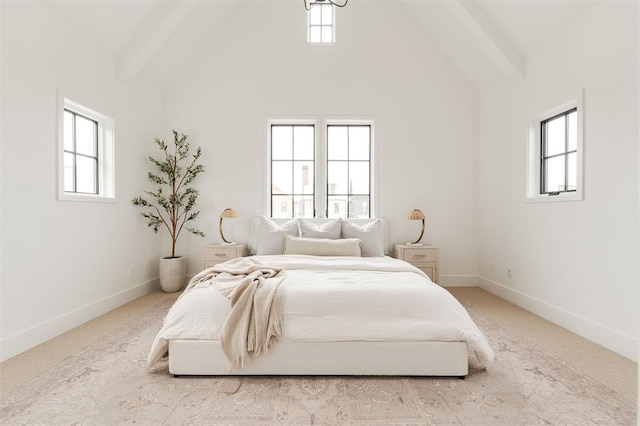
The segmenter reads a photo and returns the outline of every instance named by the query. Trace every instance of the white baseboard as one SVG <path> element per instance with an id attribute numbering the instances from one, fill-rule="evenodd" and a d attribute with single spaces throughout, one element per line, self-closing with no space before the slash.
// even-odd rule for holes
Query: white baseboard
<path id="1" fill-rule="evenodd" d="M 0 361 L 6 360 L 87 322 L 122 305 L 151 292 L 159 288 L 159 280 L 156 278 L 76 309 L 6 337 L 0 341 Z"/>
<path id="2" fill-rule="evenodd" d="M 479 277 L 479 287 L 533 313 L 619 354 L 634 361 L 638 362 L 638 350 L 639 344 L 638 339 L 622 333 L 565 310 L 559 307 L 505 286 L 499 283 L 483 277 Z"/>
<path id="3" fill-rule="evenodd" d="M 474 275 L 440 275 L 438 284 L 443 287 L 478 287 L 478 276 Z"/>

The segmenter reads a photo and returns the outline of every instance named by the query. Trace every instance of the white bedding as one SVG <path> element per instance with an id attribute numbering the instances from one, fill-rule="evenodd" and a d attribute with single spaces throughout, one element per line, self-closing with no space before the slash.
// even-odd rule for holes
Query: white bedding
<path id="1" fill-rule="evenodd" d="M 493 362 L 493 353 L 485 338 L 462 306 L 449 292 L 430 281 L 422 271 L 403 261 L 388 257 L 371 258 L 349 257 L 322 257 L 295 255 L 255 256 L 263 264 L 285 268 L 282 287 L 284 302 L 283 333 L 280 341 L 316 342 L 355 341 L 411 342 L 430 341 L 465 341 L 485 367 Z M 170 310 L 152 346 L 147 365 L 151 366 L 166 353 L 169 339 L 195 339 L 218 340 L 221 326 L 230 310 L 230 303 L 210 280 L 182 295 Z"/>

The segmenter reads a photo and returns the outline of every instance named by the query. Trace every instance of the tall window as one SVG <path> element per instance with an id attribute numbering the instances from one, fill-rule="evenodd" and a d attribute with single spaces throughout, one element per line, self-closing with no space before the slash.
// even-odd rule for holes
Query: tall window
<path id="1" fill-rule="evenodd" d="M 334 6 L 329 3 L 314 3 L 311 8 L 307 13 L 308 26 L 307 37 L 307 41 L 311 43 L 331 43 L 335 42 L 335 29 L 334 25 L 335 19 Z"/>
<path id="2" fill-rule="evenodd" d="M 318 120 L 312 120 L 302 123 L 284 120 L 269 123 L 269 203 L 268 214 L 275 218 L 301 217 L 306 218 L 316 217 L 367 218 L 372 216 L 372 178 L 373 124 L 369 122 L 342 121 L 325 123 L 321 126 L 317 125 Z"/>
<path id="3" fill-rule="evenodd" d="M 564 192 L 576 191 L 577 183 L 577 109 L 573 108 L 541 122 L 541 189 L 540 194 L 557 194 Z"/>
<path id="4" fill-rule="evenodd" d="M 59 98 L 59 134 L 58 138 L 59 154 L 58 198 L 62 200 L 83 201 L 101 201 L 114 199 L 115 195 L 114 150 L 114 124 L 113 120 L 81 104 L 64 97 L 60 93 Z"/>
<path id="5" fill-rule="evenodd" d="M 366 218 L 370 217 L 371 135 L 371 125 L 328 125 L 327 130 L 327 205 L 334 207 L 328 209 L 328 217 L 359 218 Z"/>
<path id="6" fill-rule="evenodd" d="M 315 125 L 271 125 L 271 217 L 299 217 L 310 218 L 315 216 L 315 154 Z"/>
<path id="7" fill-rule="evenodd" d="M 99 194 L 99 182 L 98 167 L 99 163 L 98 142 L 98 122 L 65 108 L 64 113 L 64 191 L 71 193 Z"/>
<path id="8" fill-rule="evenodd" d="M 583 124 L 583 98 L 581 94 L 577 99 L 555 108 L 539 116 L 530 122 L 529 129 L 527 178 L 527 201 L 539 202 L 556 201 L 574 201 L 583 199 L 583 161 L 584 145 L 582 128 Z"/>

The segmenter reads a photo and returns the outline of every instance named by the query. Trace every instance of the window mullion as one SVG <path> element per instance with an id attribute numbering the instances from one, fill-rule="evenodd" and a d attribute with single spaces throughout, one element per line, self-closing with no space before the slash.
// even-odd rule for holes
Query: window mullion
<path id="1" fill-rule="evenodd" d="M 77 145 L 76 141 L 77 135 L 76 122 L 77 114 L 74 112 L 72 112 L 72 116 L 73 120 L 72 127 L 73 161 L 73 192 L 77 192 Z"/>
<path id="2" fill-rule="evenodd" d="M 349 154 L 350 152 L 350 126 L 347 126 L 347 162 L 346 160 L 347 168 L 347 180 L 346 184 L 347 194 L 347 205 L 346 218 L 350 218 L 351 211 L 350 207 L 351 205 L 351 201 L 350 172 L 351 159 Z"/>
<path id="3" fill-rule="evenodd" d="M 569 184 L 569 175 L 568 177 L 569 169 L 569 157 L 568 153 L 569 149 L 569 114 L 565 114 L 564 118 L 565 124 L 565 156 L 564 161 L 565 159 L 564 180 L 564 190 L 567 191 L 569 190 L 568 182 Z"/>
<path id="4" fill-rule="evenodd" d="M 96 184 L 95 187 L 95 193 L 98 194 L 100 193 L 100 173 L 99 156 L 100 154 L 98 140 L 98 131 L 99 131 L 98 127 L 97 122 L 94 122 L 95 152 L 96 153 L 95 160 L 96 164 L 95 171 L 95 179 Z"/>
<path id="5" fill-rule="evenodd" d="M 329 216 L 328 209 L 328 169 L 327 165 L 328 155 L 328 127 L 326 123 L 320 122 L 317 127 L 317 142 L 318 144 L 316 150 L 317 155 L 316 174 L 317 179 L 316 186 L 318 190 L 317 199 L 317 212 L 321 212 L 317 215 L 321 218 L 323 214 L 325 218 Z"/>
<path id="6" fill-rule="evenodd" d="M 296 202 L 295 197 L 295 155 L 295 150 L 294 146 L 295 140 L 294 136 L 295 132 L 295 126 L 292 126 L 291 137 L 291 180 L 292 186 L 291 191 L 292 207 L 291 205 L 292 211 L 291 210 L 292 217 L 296 217 L 295 213 L 296 211 L 295 206 Z"/>
<path id="7" fill-rule="evenodd" d="M 546 146 L 546 127 L 543 121 L 540 124 L 541 139 L 540 146 L 540 194 L 546 193 L 546 162 L 545 158 Z"/>

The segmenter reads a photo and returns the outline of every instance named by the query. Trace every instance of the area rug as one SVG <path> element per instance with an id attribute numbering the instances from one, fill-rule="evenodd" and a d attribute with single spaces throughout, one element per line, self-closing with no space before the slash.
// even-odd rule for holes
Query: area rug
<path id="1" fill-rule="evenodd" d="M 522 337 L 509 331 L 494 319 L 470 307 L 469 312 L 487 337 L 496 354 L 496 363 L 486 371 L 472 367 L 468 378 L 364 377 L 218 377 L 175 378 L 168 373 L 165 361 L 148 371 L 143 368 L 150 346 L 172 301 L 167 300 L 118 330 L 3 397 L 0 406 L 0 424 L 62 425 L 73 424 L 102 425 L 138 424 L 163 425 L 191 424 L 226 425 L 479 425 L 589 424 L 636 425 L 636 402 L 628 400 L 596 381 L 574 370 L 563 362 Z"/>

